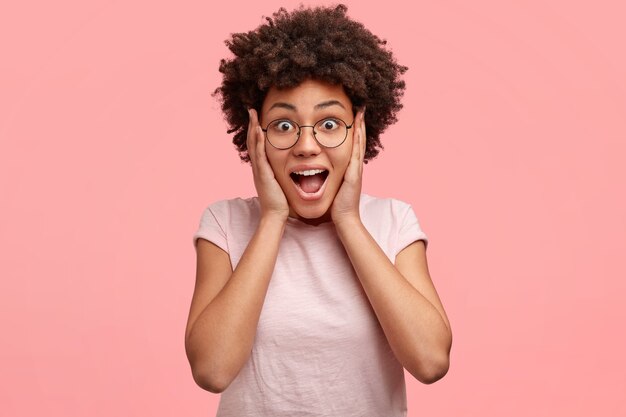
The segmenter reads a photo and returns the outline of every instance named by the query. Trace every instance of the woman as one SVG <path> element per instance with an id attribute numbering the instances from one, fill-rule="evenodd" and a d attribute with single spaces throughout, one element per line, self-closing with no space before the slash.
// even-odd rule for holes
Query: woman
<path id="1" fill-rule="evenodd" d="M 395 199 L 381 199 L 361 193 L 362 165 L 379 153 L 381 132 L 396 119 L 404 84 L 399 78 L 406 68 L 397 64 L 380 39 L 346 15 L 346 6 L 331 8 L 301 8 L 290 13 L 283 9 L 254 31 L 236 35 L 227 43 L 235 58 L 222 61 L 223 85 L 216 90 L 242 160 L 250 162 L 258 197 L 217 201 L 204 210 L 194 241 L 197 252 L 197 277 L 185 337 L 186 350 L 196 384 L 211 392 L 222 393 L 217 416 L 406 416 L 406 397 L 403 367 L 422 383 L 433 383 L 447 373 L 452 338 L 449 322 L 429 275 L 426 258 L 427 239 L 410 205 Z"/>

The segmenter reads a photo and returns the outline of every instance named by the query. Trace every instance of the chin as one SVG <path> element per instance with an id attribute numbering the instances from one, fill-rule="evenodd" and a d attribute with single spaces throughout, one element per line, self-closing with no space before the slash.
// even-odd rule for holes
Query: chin
<path id="1" fill-rule="evenodd" d="M 299 201 L 295 204 L 290 203 L 291 210 L 294 214 L 301 219 L 312 220 L 331 221 L 330 208 L 332 204 L 332 198 L 329 202 L 325 201 L 318 201 L 314 203 L 310 202 L 308 204 L 301 201 Z M 297 196 L 294 198 L 298 200 Z"/>
<path id="2" fill-rule="evenodd" d="M 326 217 L 326 215 L 330 216 L 330 212 L 329 212 L 328 208 L 294 208 L 295 213 L 301 218 L 311 220 L 317 219 L 321 219 Z"/>
<path id="3" fill-rule="evenodd" d="M 294 205 L 291 201 L 290 206 L 295 214 L 300 217 L 310 219 L 317 218 L 323 216 L 327 212 L 329 208 L 327 204 L 320 204 L 323 202 L 317 202 L 313 204 L 309 203 L 304 203 L 297 200 Z"/>

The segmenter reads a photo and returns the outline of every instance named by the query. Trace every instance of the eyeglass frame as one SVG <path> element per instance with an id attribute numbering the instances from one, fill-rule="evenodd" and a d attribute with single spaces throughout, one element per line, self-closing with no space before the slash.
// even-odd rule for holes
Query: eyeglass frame
<path id="1" fill-rule="evenodd" d="M 336 117 L 326 117 L 319 120 L 313 125 L 300 125 L 296 122 L 290 119 L 286 118 L 280 118 L 270 121 L 265 129 L 261 128 L 265 135 L 265 139 L 269 142 L 271 146 L 277 149 L 282 150 L 286 150 L 291 148 L 296 145 L 300 138 L 303 127 L 309 127 L 313 128 L 313 135 L 316 142 L 322 147 L 331 149 L 336 148 L 340 146 L 344 143 L 347 138 L 348 131 L 354 126 L 354 120 L 349 126 L 343 119 Z M 269 139 L 267 133 L 268 127 L 273 123 L 280 120 L 284 120 L 292 122 L 298 126 L 297 138 L 294 143 L 290 146 L 286 148 L 281 148 L 274 145 Z M 336 119 L 342 122 L 346 127 L 346 133 L 344 138 L 338 145 L 334 146 L 327 146 L 322 144 L 317 138 L 315 130 L 315 125 L 327 119 Z"/>

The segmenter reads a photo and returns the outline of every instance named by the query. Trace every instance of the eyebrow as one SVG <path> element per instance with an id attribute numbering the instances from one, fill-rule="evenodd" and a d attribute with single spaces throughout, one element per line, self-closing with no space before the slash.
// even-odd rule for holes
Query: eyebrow
<path id="1" fill-rule="evenodd" d="M 329 100 L 320 103 L 314 106 L 314 109 L 317 110 L 323 109 L 335 105 L 337 105 L 345 109 L 345 107 L 337 100 Z M 296 106 L 292 104 L 284 102 L 277 102 L 272 105 L 268 111 L 274 108 L 282 108 L 293 111 L 297 110 Z"/>
<path id="2" fill-rule="evenodd" d="M 282 108 L 293 111 L 296 111 L 296 107 L 293 105 L 288 103 L 282 102 L 277 102 L 273 104 L 268 111 L 273 109 L 276 108 Z"/>
<path id="3" fill-rule="evenodd" d="M 316 110 L 321 109 L 322 109 L 335 105 L 339 105 L 340 107 L 345 109 L 345 107 L 337 100 L 329 100 L 324 102 L 323 102 L 316 105 L 315 108 Z"/>

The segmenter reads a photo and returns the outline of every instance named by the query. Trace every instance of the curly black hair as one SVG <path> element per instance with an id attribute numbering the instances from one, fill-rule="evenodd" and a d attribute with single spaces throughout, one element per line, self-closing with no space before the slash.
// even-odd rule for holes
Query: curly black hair
<path id="1" fill-rule="evenodd" d="M 273 86 L 279 89 L 293 87 L 310 78 L 341 85 L 355 108 L 366 107 L 366 128 L 367 136 L 364 162 L 376 157 L 382 147 L 379 137 L 388 126 L 397 121 L 396 114 L 402 107 L 400 100 L 405 90 L 405 82 L 399 78 L 408 68 L 397 63 L 391 52 L 385 48 L 386 42 L 373 34 L 359 22 L 346 17 L 347 7 L 341 4 L 333 7 L 300 8 L 291 12 L 282 7 L 270 17 L 266 17 L 267 23 L 250 32 L 231 34 L 232 38 L 224 41 L 235 57 L 221 60 L 219 70 L 223 75 L 222 85 L 215 90 L 213 95 L 218 96 L 229 128 L 226 133 L 235 133 L 233 141 L 243 162 L 249 162 L 246 144 L 248 117 L 247 107 L 260 109 L 268 90 Z"/>

